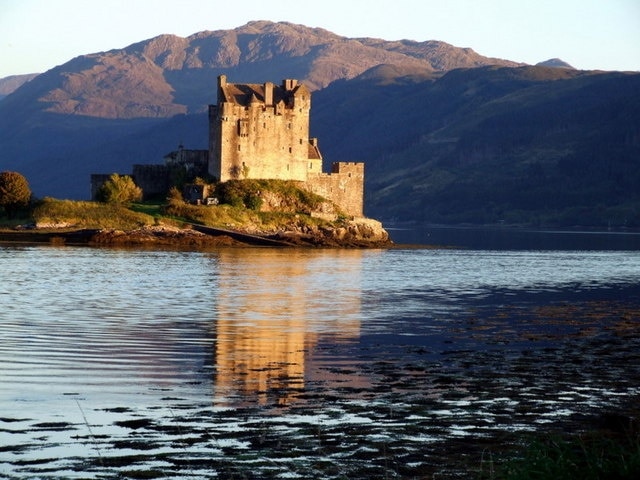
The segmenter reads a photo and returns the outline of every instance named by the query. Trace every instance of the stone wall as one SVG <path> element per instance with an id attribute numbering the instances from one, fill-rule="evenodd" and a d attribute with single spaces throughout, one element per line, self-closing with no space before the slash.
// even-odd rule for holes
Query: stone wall
<path id="1" fill-rule="evenodd" d="M 334 162 L 330 175 L 322 172 L 322 159 L 316 139 L 309 137 L 309 120 L 311 105 L 311 92 L 303 85 L 292 79 L 285 79 L 280 87 L 268 82 L 261 84 L 241 84 L 227 83 L 226 76 L 218 76 L 218 104 L 209 106 L 209 175 L 222 182 L 232 179 L 279 179 L 305 182 L 310 190 L 336 203 L 345 213 L 357 217 L 363 217 L 364 163 Z"/>
<path id="2" fill-rule="evenodd" d="M 309 175 L 307 183 L 307 188 L 314 193 L 323 196 L 337 204 L 346 214 L 356 217 L 363 217 L 364 173 L 364 163 L 348 162 L 336 162 L 332 164 L 332 171 L 329 175 L 324 173 Z"/>
<path id="3" fill-rule="evenodd" d="M 167 165 L 157 164 L 135 164 L 133 167 L 133 175 L 134 182 L 143 190 L 143 199 L 155 198 L 166 195 L 170 187 L 170 170 Z"/>
<path id="4" fill-rule="evenodd" d="M 178 168 L 184 170 L 188 180 L 192 180 L 196 177 L 204 178 L 207 176 L 208 164 L 208 158 L 209 154 L 208 150 L 199 150 L 185 149 L 181 144 L 177 150 L 171 152 L 164 157 L 165 165 L 171 168 Z"/>

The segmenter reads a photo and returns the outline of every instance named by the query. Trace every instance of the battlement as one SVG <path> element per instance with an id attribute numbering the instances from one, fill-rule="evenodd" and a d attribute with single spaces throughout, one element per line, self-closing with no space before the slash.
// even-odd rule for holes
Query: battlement
<path id="1" fill-rule="evenodd" d="M 331 173 L 321 173 L 314 175 L 309 175 L 307 183 L 307 189 L 330 200 L 337 204 L 344 212 L 355 217 L 361 217 L 365 214 L 363 213 L 364 181 L 364 163 L 354 162 L 334 162 L 332 165 Z"/>
<path id="2" fill-rule="evenodd" d="M 364 163 L 358 162 L 333 162 L 331 168 L 331 173 L 338 173 L 358 175 L 364 175 Z"/>

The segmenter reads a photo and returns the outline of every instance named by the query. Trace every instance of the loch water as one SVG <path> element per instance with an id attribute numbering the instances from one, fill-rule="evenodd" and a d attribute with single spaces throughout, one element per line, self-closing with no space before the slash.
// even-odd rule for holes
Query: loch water
<path id="1" fill-rule="evenodd" d="M 153 250 L 0 244 L 0 477 L 13 479 L 122 478 L 441 478 L 477 478 L 487 456 L 533 432 L 580 431 L 605 414 L 625 412 L 640 401 L 640 235 L 607 233 L 514 232 L 431 228 L 389 230 L 398 243 L 429 244 L 429 248 L 355 249 L 320 249 L 228 248 L 206 251 Z"/>

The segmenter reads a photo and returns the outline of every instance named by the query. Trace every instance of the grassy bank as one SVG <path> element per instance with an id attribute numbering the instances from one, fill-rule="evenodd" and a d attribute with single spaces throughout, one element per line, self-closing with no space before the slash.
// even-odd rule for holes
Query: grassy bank
<path id="1" fill-rule="evenodd" d="M 125 206 L 96 202 L 61 200 L 50 198 L 45 198 L 35 207 L 32 213 L 32 220 L 39 228 L 113 228 L 126 230 L 154 224 L 156 220 L 152 215 L 139 211 L 135 211 Z"/>
<path id="2" fill-rule="evenodd" d="M 640 478 L 640 425 L 636 419 L 612 415 L 611 418 L 605 418 L 606 426 L 578 434 L 539 434 L 521 438 L 519 442 L 521 446 L 503 455 L 484 458 L 482 472 L 479 478 L 483 480 L 602 480 L 606 479 L 629 480 Z"/>
<path id="3" fill-rule="evenodd" d="M 161 224 L 181 227 L 186 223 L 195 223 L 207 226 L 228 229 L 236 229 L 251 232 L 272 232 L 289 227 L 317 226 L 330 223 L 304 213 L 275 211 L 259 211 L 244 207 L 225 204 L 214 206 L 199 206 L 187 204 L 183 202 L 174 202 L 168 205 L 157 203 L 136 203 L 129 205 L 121 205 L 96 202 L 64 200 L 45 198 L 39 202 L 30 213 L 19 218 L 0 218 L 0 228 L 10 229 L 26 225 L 35 225 L 39 230 L 54 229 L 108 229 L 131 230 L 155 224 Z"/>
<path id="4" fill-rule="evenodd" d="M 175 221 L 181 220 L 213 227 L 228 229 L 240 229 L 246 231 L 273 232 L 286 227 L 298 226 L 299 227 L 320 225 L 327 222 L 304 214 L 281 212 L 261 212 L 240 207 L 225 205 L 206 207 L 184 204 L 172 205 L 162 209 L 165 216 Z"/>

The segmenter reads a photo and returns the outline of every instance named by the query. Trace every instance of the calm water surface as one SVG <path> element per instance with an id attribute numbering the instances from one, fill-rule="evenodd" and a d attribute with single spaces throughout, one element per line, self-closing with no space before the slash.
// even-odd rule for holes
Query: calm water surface
<path id="1" fill-rule="evenodd" d="M 375 478 L 461 478 L 479 466 L 481 452 L 521 432 L 579 428 L 592 414 L 625 408 L 640 398 L 640 250 L 424 249 L 360 250 L 225 249 L 209 252 L 156 251 L 0 245 L 0 476 L 15 478 Z"/>

